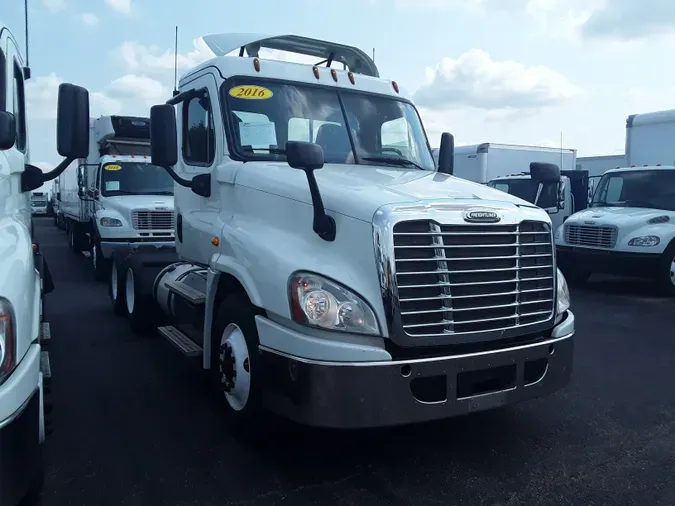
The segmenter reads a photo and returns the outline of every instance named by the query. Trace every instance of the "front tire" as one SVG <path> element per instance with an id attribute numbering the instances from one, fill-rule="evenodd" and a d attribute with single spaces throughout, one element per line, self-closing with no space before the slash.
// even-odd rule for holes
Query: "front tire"
<path id="1" fill-rule="evenodd" d="M 119 317 L 124 316 L 126 313 L 125 284 L 124 271 L 120 266 L 114 253 L 111 262 L 109 281 L 109 295 L 113 311 L 114 314 Z"/>
<path id="2" fill-rule="evenodd" d="M 258 349 L 259 340 L 255 323 L 255 312 L 253 307 L 244 295 L 236 294 L 226 298 L 219 307 L 212 331 L 212 342 L 211 366 L 212 374 L 220 395 L 223 399 L 228 420 L 235 430 L 251 430 L 256 428 L 262 409 L 262 367 Z"/>
<path id="3" fill-rule="evenodd" d="M 672 242 L 666 249 L 662 255 L 659 263 L 659 267 L 656 280 L 662 294 L 671 297 L 675 297 L 675 242 Z"/>
<path id="4" fill-rule="evenodd" d="M 91 247 L 91 258 L 93 274 L 96 281 L 105 281 L 108 277 L 110 266 L 110 261 L 104 258 L 99 239 L 94 237 Z"/>
<path id="5" fill-rule="evenodd" d="M 126 314 L 133 332 L 140 335 L 150 335 L 156 328 L 154 315 L 155 315 L 154 307 L 148 295 L 143 293 L 139 271 L 135 271 L 131 266 L 128 266 L 125 273 L 125 292 Z"/>

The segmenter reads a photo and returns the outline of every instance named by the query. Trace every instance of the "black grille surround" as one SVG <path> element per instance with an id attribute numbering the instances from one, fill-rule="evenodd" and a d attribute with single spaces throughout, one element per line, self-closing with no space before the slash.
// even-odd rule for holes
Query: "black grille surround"
<path id="1" fill-rule="evenodd" d="M 389 263 L 394 267 L 390 279 L 398 315 L 391 333 L 399 333 L 393 339 L 411 346 L 464 343 L 503 339 L 538 331 L 551 326 L 555 310 L 556 281 L 555 256 L 550 225 L 546 222 L 524 221 L 514 224 L 461 224 L 443 225 L 428 219 L 400 221 L 393 226 L 393 257 Z"/>

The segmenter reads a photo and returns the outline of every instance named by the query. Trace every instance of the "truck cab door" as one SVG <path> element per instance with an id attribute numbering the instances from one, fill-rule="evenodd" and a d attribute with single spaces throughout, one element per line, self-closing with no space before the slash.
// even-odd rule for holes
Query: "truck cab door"
<path id="1" fill-rule="evenodd" d="M 222 201 L 216 174 L 216 168 L 222 162 L 226 148 L 223 123 L 216 79 L 209 71 L 190 81 L 189 88 L 185 87 L 180 91 L 192 89 L 200 93 L 178 105 L 178 133 L 179 151 L 178 162 L 175 167 L 180 176 L 189 179 L 198 174 L 212 173 L 211 198 L 206 198 L 195 194 L 190 189 L 175 185 L 176 249 L 183 258 L 201 263 L 207 263 L 215 251 L 211 242 L 212 237 L 221 235 L 222 225 L 219 215 Z"/>

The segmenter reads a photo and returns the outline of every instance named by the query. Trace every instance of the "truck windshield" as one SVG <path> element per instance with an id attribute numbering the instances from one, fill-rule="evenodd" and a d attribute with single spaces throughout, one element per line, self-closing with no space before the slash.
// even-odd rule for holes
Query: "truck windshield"
<path id="1" fill-rule="evenodd" d="M 637 170 L 633 171 L 618 172 L 605 174 L 601 179 L 593 196 L 592 207 L 634 207 L 660 209 L 675 211 L 675 170 Z"/>
<path id="2" fill-rule="evenodd" d="M 535 203 L 538 187 L 538 183 L 530 179 L 521 179 L 499 180 L 489 182 L 488 186 L 510 194 L 531 203 Z M 536 206 L 546 209 L 557 206 L 557 197 L 558 183 L 554 182 L 547 182 L 543 184 L 542 190 Z"/>
<path id="3" fill-rule="evenodd" d="M 308 141 L 317 143 L 323 148 L 325 163 L 379 165 L 435 170 L 435 166 L 418 113 L 411 103 L 398 99 L 346 90 L 246 78 L 229 79 L 222 87 L 223 102 L 227 103 L 227 115 L 234 153 L 247 160 L 285 160 L 284 150 L 286 141 Z"/>
<path id="4" fill-rule="evenodd" d="M 161 167 L 147 163 L 137 162 L 111 162 L 103 165 L 101 179 L 101 195 L 106 196 L 135 194 L 142 195 L 173 195 L 173 181 L 166 171 Z"/>

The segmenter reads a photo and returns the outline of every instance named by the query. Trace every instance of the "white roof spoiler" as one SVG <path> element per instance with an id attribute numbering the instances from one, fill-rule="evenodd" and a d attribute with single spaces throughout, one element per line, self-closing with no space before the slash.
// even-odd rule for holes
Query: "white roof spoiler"
<path id="1" fill-rule="evenodd" d="M 365 52 L 358 48 L 322 40 L 293 35 L 272 35 L 245 33 L 223 33 L 202 36 L 202 38 L 211 51 L 218 57 L 226 55 L 235 50 L 240 49 L 239 56 L 244 56 L 244 49 L 249 57 L 258 57 L 261 48 L 273 49 L 322 58 L 316 65 L 325 64 L 329 66 L 333 62 L 346 64 L 351 72 L 374 77 L 379 77 L 379 72 L 374 62 Z"/>

